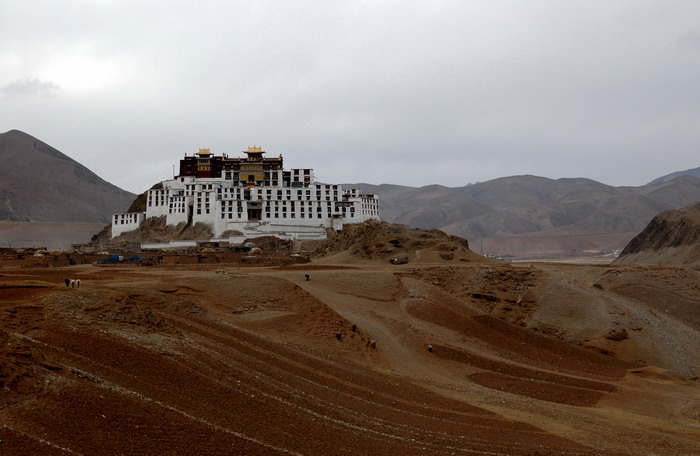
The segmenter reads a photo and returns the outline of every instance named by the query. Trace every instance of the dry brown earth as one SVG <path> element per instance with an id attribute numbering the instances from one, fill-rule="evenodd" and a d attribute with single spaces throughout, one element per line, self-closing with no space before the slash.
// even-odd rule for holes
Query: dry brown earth
<path id="1" fill-rule="evenodd" d="M 537 264 L 514 267 L 500 264 L 414 258 L 409 264 L 396 266 L 383 262 L 308 265 L 283 268 L 245 268 L 212 266 L 0 269 L 0 385 L 0 454 L 340 454 L 641 455 L 697 455 L 700 442 L 700 384 L 691 378 L 699 376 L 698 272 L 679 268 Z M 65 288 L 66 277 L 82 279 L 81 288 Z"/>

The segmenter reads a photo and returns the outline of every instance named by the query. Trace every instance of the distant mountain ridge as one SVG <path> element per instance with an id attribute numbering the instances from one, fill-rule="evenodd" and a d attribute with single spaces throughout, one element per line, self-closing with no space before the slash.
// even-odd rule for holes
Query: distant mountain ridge
<path id="1" fill-rule="evenodd" d="M 700 200 L 700 177 L 683 176 L 667 181 L 636 187 L 615 187 L 584 178 L 551 179 L 537 176 L 525 175 L 506 177 L 456 188 L 433 185 L 418 188 L 392 185 L 351 184 L 366 192 L 379 194 L 383 220 L 427 229 L 436 228 L 471 240 L 522 235 L 559 236 L 591 234 L 630 233 L 630 238 L 643 229 L 650 220 L 660 212 L 681 207 Z"/>
<path id="2" fill-rule="evenodd" d="M 662 182 L 666 182 L 681 176 L 687 176 L 700 177 L 700 167 L 697 168 L 689 169 L 688 170 L 675 172 L 658 178 L 650 182 L 649 185 Z"/>
<path id="3" fill-rule="evenodd" d="M 11 130 L 0 135 L 0 221 L 38 222 L 109 222 L 113 213 L 125 211 L 136 196 L 119 188 L 101 178 L 87 168 L 56 149 L 32 136 L 17 130 Z"/>
<path id="4" fill-rule="evenodd" d="M 638 233 L 660 212 L 679 208 L 700 200 L 700 176 L 692 175 L 698 168 L 665 176 L 641 187 L 615 187 L 584 178 L 552 179 L 530 175 L 513 176 L 452 188 L 439 185 L 429 185 L 420 188 L 388 184 L 352 184 L 365 192 L 379 194 L 383 220 L 425 229 L 437 228 L 472 241 L 487 239 L 493 242 L 479 242 L 479 246 L 490 245 L 489 250 L 507 244 L 511 247 L 519 241 L 530 246 L 557 245 L 559 249 L 615 248 L 621 248 Z M 82 165 L 51 146 L 21 131 L 13 130 L 0 134 L 0 221 L 109 222 L 113 213 L 126 211 L 136 196 L 107 182 Z"/>

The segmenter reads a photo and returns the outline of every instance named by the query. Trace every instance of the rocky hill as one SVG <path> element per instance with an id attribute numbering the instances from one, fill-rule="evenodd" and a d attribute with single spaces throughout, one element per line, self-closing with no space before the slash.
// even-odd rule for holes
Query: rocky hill
<path id="1" fill-rule="evenodd" d="M 359 224 L 346 225 L 340 233 L 333 234 L 321 249 L 315 252 L 314 257 L 327 261 L 348 263 L 389 262 L 396 264 L 411 263 L 475 262 L 487 263 L 491 261 L 470 251 L 468 242 L 464 239 L 449 235 L 439 230 L 428 230 L 416 229 L 403 225 L 372 221 Z"/>
<path id="2" fill-rule="evenodd" d="M 644 230 L 627 245 L 616 262 L 623 264 L 646 263 L 686 266 L 700 268 L 700 201 L 677 210 L 667 211 L 655 216 Z"/>
<path id="3" fill-rule="evenodd" d="M 109 222 L 113 213 L 125 211 L 136 196 L 107 182 L 79 163 L 47 144 L 21 131 L 12 130 L 0 135 L 0 221 L 29 222 Z"/>

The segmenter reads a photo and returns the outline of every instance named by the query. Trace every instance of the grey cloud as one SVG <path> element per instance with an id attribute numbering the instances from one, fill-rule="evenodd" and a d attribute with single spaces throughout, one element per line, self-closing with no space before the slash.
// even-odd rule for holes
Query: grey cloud
<path id="1" fill-rule="evenodd" d="M 4 95 L 4 99 L 20 96 L 26 97 L 35 96 L 45 97 L 49 96 L 54 92 L 60 89 L 60 86 L 51 81 L 41 81 L 37 79 L 26 79 L 22 80 L 17 80 L 7 84 L 0 88 L 0 92 Z"/>
<path id="2" fill-rule="evenodd" d="M 11 97 L 0 111 L 0 122 L 46 140 L 112 182 L 135 192 L 152 185 L 151 179 L 199 147 L 210 147 L 217 153 L 237 154 L 249 144 L 259 143 L 273 155 L 284 154 L 287 166 L 314 167 L 319 176 L 329 182 L 365 181 L 417 185 L 436 183 L 455 186 L 510 174 L 537 174 L 555 178 L 585 176 L 611 184 L 642 184 L 669 172 L 696 167 L 700 111 L 700 59 L 694 58 L 700 48 L 700 2 L 694 0 L 609 2 L 542 0 L 532 2 L 519 0 L 454 2 L 388 1 L 253 1 L 164 2 L 147 0 L 53 2 L 39 0 L 41 9 L 18 1 L 0 21 L 0 96 Z M 74 90 L 69 71 L 54 76 L 51 63 L 76 56 L 110 64 L 116 80 L 88 93 Z M 28 103 L 20 94 L 51 94 L 58 89 L 49 82 L 17 79 L 27 74 L 62 82 L 62 93 L 49 104 Z"/>

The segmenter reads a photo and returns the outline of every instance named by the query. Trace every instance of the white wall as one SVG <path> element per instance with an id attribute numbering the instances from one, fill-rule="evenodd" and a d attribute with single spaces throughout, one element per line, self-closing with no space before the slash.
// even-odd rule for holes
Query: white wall
<path id="1" fill-rule="evenodd" d="M 194 223 L 201 222 L 213 227 L 215 238 L 230 229 L 242 231 L 259 224 L 248 220 L 248 202 L 259 202 L 262 210 L 259 226 L 274 225 L 276 230 L 285 230 L 292 233 L 296 230 L 302 233 L 307 229 L 314 233 L 319 232 L 319 228 L 333 227 L 337 229 L 345 224 L 358 223 L 372 219 L 379 219 L 379 204 L 377 195 L 364 195 L 357 189 L 344 190 L 341 185 L 315 184 L 312 169 L 293 169 L 284 173 L 290 173 L 291 181 L 311 184 L 305 187 L 283 187 L 283 172 L 270 172 L 272 179 L 277 179 L 279 186 L 265 186 L 250 188 L 249 200 L 244 199 L 246 187 L 232 187 L 232 181 L 224 178 L 208 178 L 180 177 L 162 182 L 164 188 L 148 190 L 146 217 L 166 215 L 168 224 L 173 225 L 190 220 Z M 119 224 L 113 224 L 113 231 L 123 232 L 135 229 L 139 223 L 130 221 L 124 226 L 119 218 Z"/>
<path id="2" fill-rule="evenodd" d="M 145 212 L 139 213 L 128 213 L 114 214 L 112 217 L 112 237 L 115 237 L 125 232 L 132 231 L 138 228 L 145 219 Z"/>

